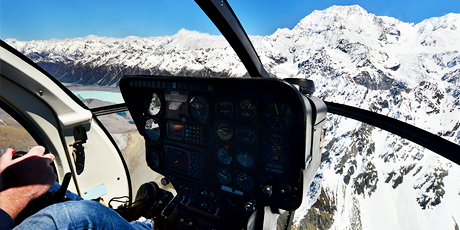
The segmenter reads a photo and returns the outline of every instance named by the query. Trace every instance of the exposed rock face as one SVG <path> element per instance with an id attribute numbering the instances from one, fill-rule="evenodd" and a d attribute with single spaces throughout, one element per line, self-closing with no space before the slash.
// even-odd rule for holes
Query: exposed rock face
<path id="1" fill-rule="evenodd" d="M 323 11 L 316 11 L 303 19 L 292 29 L 279 29 L 273 34 L 253 41 L 262 62 L 270 73 L 280 78 L 293 77 L 313 79 L 316 86 L 316 95 L 325 100 L 357 107 L 379 113 L 412 124 L 460 145 L 460 15 L 454 14 L 428 19 L 418 24 L 405 23 L 389 17 L 380 17 L 370 14 L 358 6 L 335 6 Z M 308 202 L 296 212 L 296 227 L 302 229 L 459 229 L 456 220 L 460 220 L 460 189 L 458 185 L 460 170 L 458 166 L 421 147 L 379 129 L 340 116 L 328 116 L 327 135 L 323 151 L 322 166 L 305 200 L 317 200 L 315 204 Z M 37 63 L 62 82 L 116 86 L 120 77 L 126 74 L 141 74 L 197 76 L 222 76 L 237 77 L 248 76 L 246 71 L 236 55 L 220 37 L 182 30 L 178 34 L 169 37 L 147 38 L 130 37 L 122 39 L 92 37 L 52 41 L 38 41 L 24 42 L 12 40 L 6 41 Z M 420 215 L 436 221 L 421 220 Z"/>
<path id="2" fill-rule="evenodd" d="M 334 214 L 337 210 L 334 194 L 329 193 L 331 192 L 326 192 L 322 188 L 321 193 L 316 202 L 309 210 L 304 219 L 300 223 L 299 229 L 329 229 L 334 222 Z"/>

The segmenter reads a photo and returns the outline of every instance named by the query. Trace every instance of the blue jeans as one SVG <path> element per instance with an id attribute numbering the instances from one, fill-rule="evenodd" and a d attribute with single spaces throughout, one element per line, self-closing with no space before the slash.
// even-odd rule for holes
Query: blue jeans
<path id="1" fill-rule="evenodd" d="M 128 222 L 120 216 L 113 210 L 95 201 L 84 200 L 77 195 L 69 192 L 65 195 L 69 198 L 74 200 L 51 205 L 41 210 L 35 214 L 27 218 L 20 224 L 13 229 L 17 229 L 83 229 L 125 229 L 130 230 L 153 229 L 154 223 L 150 220 Z M 56 183 L 51 190 L 57 189 L 61 186 Z"/>
<path id="2" fill-rule="evenodd" d="M 45 208 L 33 215 L 27 218 L 14 229 L 97 229 L 125 229 L 130 230 L 153 229 L 153 221 L 149 220 L 145 220 L 144 222 L 138 221 L 128 222 L 120 216 L 113 210 L 95 201 L 82 200 L 80 201 L 69 201 L 52 205 Z"/>

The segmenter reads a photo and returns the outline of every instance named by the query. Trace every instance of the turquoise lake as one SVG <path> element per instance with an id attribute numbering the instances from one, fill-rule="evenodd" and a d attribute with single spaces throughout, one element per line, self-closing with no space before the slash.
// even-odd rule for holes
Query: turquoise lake
<path id="1" fill-rule="evenodd" d="M 77 97 L 81 97 L 85 99 L 96 99 L 104 101 L 107 101 L 115 103 L 124 103 L 121 93 L 104 91 L 72 91 Z"/>

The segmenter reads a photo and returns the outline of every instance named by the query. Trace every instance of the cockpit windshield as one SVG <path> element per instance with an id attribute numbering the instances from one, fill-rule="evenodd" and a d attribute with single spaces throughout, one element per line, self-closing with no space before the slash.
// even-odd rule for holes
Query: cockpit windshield
<path id="1" fill-rule="evenodd" d="M 254 1 L 228 0 L 256 51 L 263 66 L 270 76 L 281 79 L 296 78 L 313 80 L 316 90 L 313 95 L 325 101 L 348 105 L 384 115 L 415 126 L 460 146 L 460 4 L 455 0 L 419 1 L 291 1 Z M 37 64 L 69 89 L 91 110 L 125 102 L 118 87 L 122 77 L 126 75 L 151 75 L 169 77 L 216 77 L 243 78 L 251 76 L 239 57 L 219 31 L 195 2 L 186 0 L 133 1 L 81 1 L 77 3 L 64 1 L 19 1 L 7 0 L 1 2 L 1 39 Z M 460 207 L 459 165 L 404 139 L 370 125 L 328 113 L 326 135 L 322 151 L 321 168 L 310 188 L 309 196 L 296 213 L 293 229 L 459 229 Z M 148 180 L 160 180 L 161 176 L 151 172 L 143 158 L 145 150 L 144 142 L 128 110 L 96 116 L 113 136 L 125 158 L 135 187 Z M 0 134 L 5 130 L 0 116 Z"/>

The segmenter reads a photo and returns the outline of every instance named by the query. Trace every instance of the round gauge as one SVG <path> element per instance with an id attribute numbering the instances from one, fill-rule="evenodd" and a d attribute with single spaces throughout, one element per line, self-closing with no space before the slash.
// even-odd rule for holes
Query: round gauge
<path id="1" fill-rule="evenodd" d="M 151 169 L 154 169 L 158 167 L 160 163 L 160 160 L 157 152 L 153 149 L 148 149 L 147 152 L 146 156 L 146 160 L 148 165 Z"/>
<path id="2" fill-rule="evenodd" d="M 207 119 L 209 115 L 209 107 L 208 103 L 204 97 L 200 96 L 194 96 L 189 102 L 189 115 L 193 121 L 199 122 L 201 123 L 207 120 Z"/>
<path id="3" fill-rule="evenodd" d="M 237 134 L 238 142 L 239 144 L 248 145 L 252 144 L 255 140 L 256 136 L 255 128 L 252 126 L 239 126 L 237 130 Z"/>
<path id="4" fill-rule="evenodd" d="M 238 107 L 238 116 L 242 119 L 246 121 L 249 121 L 255 118 L 257 113 L 257 108 L 254 102 L 249 100 L 245 100 L 241 102 Z"/>
<path id="5" fill-rule="evenodd" d="M 226 164 L 224 165 L 229 165 L 231 162 L 233 158 L 233 157 L 228 145 L 226 145 L 224 146 L 218 150 L 218 157 L 221 163 Z"/>
<path id="6" fill-rule="evenodd" d="M 237 154 L 237 159 L 241 166 L 248 168 L 251 168 L 254 164 L 254 154 L 250 150 L 243 148 L 239 150 Z"/>
<path id="7" fill-rule="evenodd" d="M 292 111 L 290 106 L 284 103 L 277 102 L 275 103 L 270 103 L 266 108 L 266 110 L 264 114 L 265 120 L 269 128 L 273 130 L 278 132 L 282 132 L 288 130 L 291 126 L 293 122 L 293 119 L 294 115 Z"/>
<path id="8" fill-rule="evenodd" d="M 227 169 L 221 169 L 217 174 L 218 179 L 222 184 L 226 185 L 230 185 L 232 178 L 231 174 L 230 173 Z"/>
<path id="9" fill-rule="evenodd" d="M 282 148 L 282 144 L 283 140 L 282 136 L 278 134 L 272 134 L 270 137 L 270 146 L 271 152 L 275 153 L 279 152 Z"/>
<path id="10" fill-rule="evenodd" d="M 229 118 L 233 113 L 234 108 L 233 103 L 229 100 L 225 98 L 222 98 L 218 100 L 216 106 L 216 112 L 219 117 L 224 118 Z"/>
<path id="11" fill-rule="evenodd" d="M 253 178 L 244 173 L 239 173 L 236 178 L 237 183 L 239 186 L 240 187 L 245 190 L 250 190 L 253 186 Z"/>
<path id="12" fill-rule="evenodd" d="M 225 122 L 221 122 L 219 123 L 218 124 L 216 130 L 217 135 L 220 139 L 224 141 L 228 141 L 232 138 L 233 134 L 233 130 L 231 126 L 227 123 Z"/>
<path id="13" fill-rule="evenodd" d="M 144 132 L 147 138 L 152 142 L 157 142 L 160 138 L 160 128 L 154 119 L 151 118 L 146 120 L 144 128 Z"/>
<path id="14" fill-rule="evenodd" d="M 161 109 L 161 101 L 159 96 L 155 93 L 153 93 L 151 97 L 147 97 L 146 100 L 146 106 L 148 114 L 155 116 L 155 115 L 160 114 L 159 113 Z"/>

